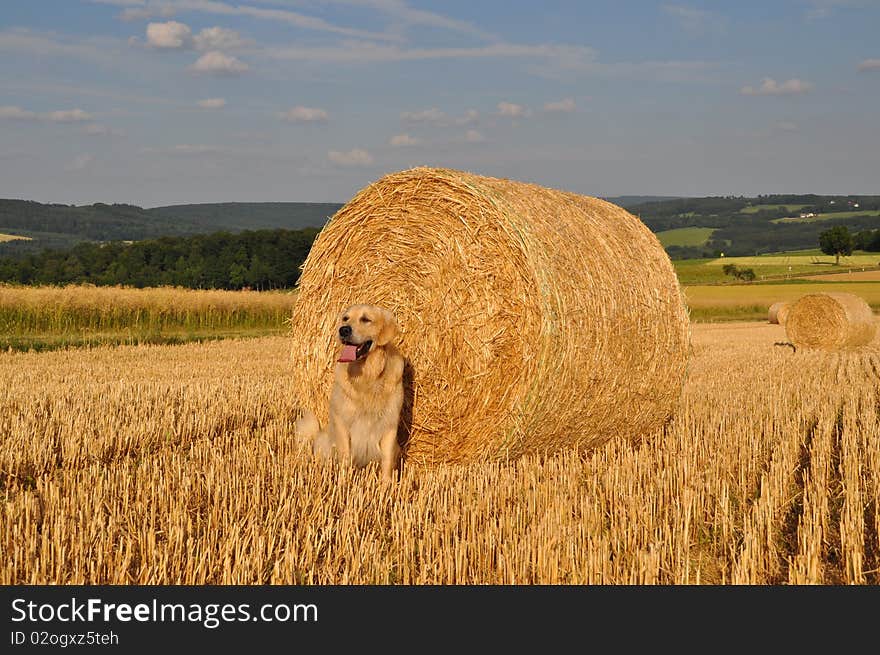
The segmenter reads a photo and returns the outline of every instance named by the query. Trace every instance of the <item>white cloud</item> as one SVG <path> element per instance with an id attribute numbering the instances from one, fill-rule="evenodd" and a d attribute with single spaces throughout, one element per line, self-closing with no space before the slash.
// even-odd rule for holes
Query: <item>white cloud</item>
<path id="1" fill-rule="evenodd" d="M 83 153 L 74 158 L 66 167 L 67 170 L 74 171 L 82 170 L 94 161 L 94 155 L 87 153 Z"/>
<path id="2" fill-rule="evenodd" d="M 503 101 L 498 103 L 497 110 L 498 115 L 507 117 L 520 118 L 529 115 L 529 111 L 523 106 L 518 104 Z"/>
<path id="3" fill-rule="evenodd" d="M 526 58 L 550 60 L 565 68 L 576 69 L 586 67 L 596 56 L 595 50 L 589 47 L 548 44 L 542 45 L 525 45 L 506 43 L 494 43 L 489 45 L 472 47 L 420 48 L 405 48 L 394 45 L 385 45 L 369 42 L 348 40 L 333 46 L 302 46 L 271 48 L 265 50 L 265 55 L 273 59 L 356 63 L 375 62 L 412 61 L 435 59 L 514 58 Z"/>
<path id="4" fill-rule="evenodd" d="M 392 136 L 388 143 L 394 147 L 401 147 L 416 146 L 421 144 L 421 140 L 405 133 Z"/>
<path id="5" fill-rule="evenodd" d="M 543 108 L 545 112 L 556 113 L 566 113 L 573 112 L 576 108 L 576 102 L 571 98 L 566 98 L 559 101 L 545 103 Z"/>
<path id="6" fill-rule="evenodd" d="M 861 62 L 857 65 L 857 70 L 861 72 L 872 71 L 880 71 L 880 59 L 866 59 Z"/>
<path id="7" fill-rule="evenodd" d="M 301 106 L 295 106 L 287 111 L 283 112 L 278 115 L 280 119 L 290 122 L 324 122 L 328 120 L 329 116 L 327 111 L 323 109 Z"/>
<path id="8" fill-rule="evenodd" d="M 453 119 L 453 124 L 457 126 L 463 126 L 472 124 L 478 121 L 479 117 L 479 111 L 472 109 L 468 109 L 463 116 Z"/>
<path id="9" fill-rule="evenodd" d="M 63 123 L 88 121 L 92 120 L 92 116 L 86 112 L 80 109 L 72 109 L 70 110 L 62 110 L 52 111 L 44 114 L 45 120 L 52 122 L 58 122 Z"/>
<path id="10" fill-rule="evenodd" d="M 124 136 L 124 131 L 101 124 L 90 124 L 85 127 L 85 134 L 92 136 L 104 136 L 113 137 Z"/>
<path id="11" fill-rule="evenodd" d="M 443 123 L 446 119 L 446 114 L 442 111 L 436 108 L 431 108 L 429 109 L 413 112 L 402 112 L 400 116 L 402 120 L 412 123 Z"/>
<path id="12" fill-rule="evenodd" d="M 343 152 L 332 150 L 328 152 L 328 159 L 335 164 L 343 166 L 365 166 L 373 163 L 373 157 L 365 150 L 356 148 L 349 151 Z"/>
<path id="13" fill-rule="evenodd" d="M 162 23 L 148 23 L 146 30 L 147 44 L 153 48 L 164 49 L 183 49 L 192 47 L 193 43 L 193 38 L 191 30 L 188 26 L 182 23 L 173 21 Z"/>
<path id="14" fill-rule="evenodd" d="M 249 66 L 235 57 L 218 51 L 209 51 L 200 57 L 190 68 L 193 72 L 214 74 L 221 75 L 237 75 L 245 72 L 249 70 Z"/>
<path id="15" fill-rule="evenodd" d="M 777 83 L 774 79 L 767 77 L 762 80 L 762 84 L 757 88 L 750 86 L 745 86 L 739 91 L 743 95 L 755 96 L 774 95 L 794 95 L 806 93 L 813 89 L 813 84 L 795 78 L 787 80 L 781 83 Z"/>
<path id="16" fill-rule="evenodd" d="M 199 101 L 198 106 L 205 109 L 217 109 L 225 107 L 227 101 L 223 98 L 208 98 Z"/>
<path id="17" fill-rule="evenodd" d="M 796 123 L 789 121 L 779 121 L 776 125 L 777 129 L 787 132 L 791 132 L 798 131 L 799 127 Z"/>
<path id="18" fill-rule="evenodd" d="M 237 31 L 216 26 L 203 29 L 193 38 L 195 46 L 198 50 L 232 50 L 246 46 L 248 42 L 242 38 Z"/>
<path id="19" fill-rule="evenodd" d="M 178 11 L 202 12 L 229 16 L 240 15 L 277 22 L 284 22 L 302 28 L 373 39 L 402 41 L 403 37 L 390 31 L 375 33 L 338 26 L 321 19 L 285 9 L 271 9 L 239 4 L 235 5 L 213 0 L 90 0 L 97 3 L 113 5 L 126 8 L 118 17 L 123 20 L 135 20 L 159 16 L 168 17 Z M 349 5 L 379 12 L 390 18 L 396 30 L 415 25 L 449 30 L 486 40 L 498 40 L 494 35 L 475 26 L 471 23 L 410 6 L 403 0 L 325 0 L 331 4 Z M 262 4 L 290 5 L 284 0 L 262 0 Z"/>
<path id="20" fill-rule="evenodd" d="M 385 41 L 403 41 L 402 37 L 395 34 L 362 30 L 335 25 L 323 19 L 284 9 L 275 9 L 259 7 L 248 4 L 230 4 L 215 0 L 152 0 L 148 2 L 128 3 L 118 3 L 106 0 L 91 0 L 99 3 L 127 7 L 118 17 L 124 20 L 133 20 L 161 16 L 166 17 L 178 12 L 201 12 L 209 14 L 227 16 L 242 16 L 279 23 L 285 23 L 303 29 L 333 33 L 349 37 Z"/>
<path id="21" fill-rule="evenodd" d="M 27 120 L 38 120 L 38 115 L 34 112 L 15 106 L 0 106 L 0 119 Z"/>
<path id="22" fill-rule="evenodd" d="M 465 132 L 465 141 L 469 143 L 477 143 L 485 141 L 484 136 L 476 130 L 472 129 Z"/>
<path id="23" fill-rule="evenodd" d="M 581 74 L 680 82 L 685 81 L 715 81 L 716 77 L 706 72 L 718 67 L 717 63 L 701 61 L 654 61 L 605 63 L 598 60 L 597 52 L 588 46 L 551 44 L 529 45 L 499 42 L 471 47 L 412 48 L 391 44 L 360 40 L 345 40 L 335 44 L 318 46 L 305 45 L 269 47 L 260 48 L 259 55 L 272 60 L 362 64 L 404 61 L 497 58 L 520 59 L 528 63 L 528 72 L 555 79 Z M 69 56 L 98 61 L 107 65 L 118 65 L 120 53 L 116 50 L 126 41 L 109 39 L 104 43 L 96 43 L 93 39 L 72 42 L 68 39 L 59 39 L 57 34 L 39 35 L 19 29 L 5 32 L 0 31 L 0 51 L 10 50 L 38 55 Z M 236 14 L 238 8 L 211 1 L 211 6 L 222 5 Z M 189 0 L 189 2 L 203 4 L 209 0 Z"/>
<path id="24" fill-rule="evenodd" d="M 478 121 L 479 117 L 479 112 L 473 109 L 469 109 L 461 116 L 454 117 L 435 107 L 418 111 L 409 111 L 400 113 L 400 118 L 407 123 L 416 124 L 427 124 L 439 127 L 458 126 L 464 126 L 472 124 Z"/>
<path id="25" fill-rule="evenodd" d="M 68 123 L 90 121 L 93 117 L 88 113 L 80 109 L 58 110 L 42 113 L 38 113 L 15 106 L 0 106 L 0 119 L 26 120 L 59 123 Z"/>
<path id="26" fill-rule="evenodd" d="M 231 50 L 241 48 L 250 44 L 237 31 L 217 26 L 206 28 L 194 35 L 188 25 L 174 21 L 169 21 L 162 23 L 152 22 L 147 25 L 146 32 L 146 42 L 148 46 L 158 49 L 190 49 L 194 48 L 200 51 Z M 139 41 L 136 37 L 132 37 L 128 40 L 130 45 L 138 45 Z"/>
<path id="27" fill-rule="evenodd" d="M 443 15 L 411 7 L 403 0 L 334 0 L 341 4 L 349 4 L 369 7 L 387 14 L 396 24 L 405 25 L 420 25 L 444 29 L 469 35 L 488 40 L 496 40 L 495 36 L 465 21 L 450 18 Z"/>

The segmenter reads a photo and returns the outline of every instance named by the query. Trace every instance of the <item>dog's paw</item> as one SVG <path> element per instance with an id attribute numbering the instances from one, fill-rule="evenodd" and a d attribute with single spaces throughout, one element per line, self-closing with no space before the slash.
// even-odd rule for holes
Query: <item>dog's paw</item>
<path id="1" fill-rule="evenodd" d="M 310 441 L 317 435 L 320 430 L 320 425 L 315 414 L 308 410 L 305 410 L 302 415 L 295 421 L 295 432 L 298 440 L 306 441 Z"/>

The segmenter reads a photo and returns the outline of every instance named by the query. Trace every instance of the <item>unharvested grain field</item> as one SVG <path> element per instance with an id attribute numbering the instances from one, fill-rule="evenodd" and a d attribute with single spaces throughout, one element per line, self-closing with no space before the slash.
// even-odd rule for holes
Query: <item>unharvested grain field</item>
<path id="1" fill-rule="evenodd" d="M 268 292 L 182 289 L 169 287 L 141 289 L 127 287 L 78 285 L 29 287 L 0 284 L 0 350 L 46 350 L 64 347 L 152 343 L 163 344 L 240 336 L 265 336 L 280 333 L 286 329 L 295 296 L 288 291 Z"/>
<path id="2" fill-rule="evenodd" d="M 278 337 L 165 346 L 146 345 L 0 354 L 0 471 L 3 502 L 0 506 L 0 583 L 256 584 L 261 583 L 580 583 L 695 584 L 880 583 L 880 344 L 845 353 L 791 352 L 780 325 L 736 324 L 694 326 L 691 367 L 677 416 L 667 427 L 634 445 L 620 438 L 591 453 L 568 452 L 516 461 L 420 470 L 409 467 L 393 487 L 381 488 L 375 474 L 316 467 L 291 434 L 298 399 L 290 384 L 290 340 Z"/>
<path id="3" fill-rule="evenodd" d="M 0 233 L 0 243 L 18 240 L 31 240 L 30 237 L 23 236 L 10 234 Z"/>

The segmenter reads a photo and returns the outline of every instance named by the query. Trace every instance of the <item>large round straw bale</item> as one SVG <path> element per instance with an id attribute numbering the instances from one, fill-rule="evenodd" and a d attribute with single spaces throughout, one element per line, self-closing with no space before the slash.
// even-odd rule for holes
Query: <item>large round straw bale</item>
<path id="1" fill-rule="evenodd" d="M 355 302 L 385 306 L 396 315 L 401 331 L 399 348 L 409 362 L 401 434 L 409 461 L 429 463 L 515 457 L 528 452 L 549 452 L 565 446 L 594 447 L 614 435 L 639 436 L 664 424 L 679 400 L 687 363 L 689 321 L 675 273 L 659 241 L 638 219 L 620 207 L 601 200 L 524 183 L 444 169 L 418 168 L 390 174 L 365 188 L 333 216 L 317 238 L 303 267 L 292 322 L 295 392 L 324 425 L 336 354 L 335 325 L 339 312 Z"/>
<path id="2" fill-rule="evenodd" d="M 865 345 L 875 337 L 876 327 L 872 310 L 863 299 L 853 294 L 840 292 L 810 294 L 803 296 L 790 306 L 785 322 L 786 333 L 789 341 L 797 347 L 830 350 Z"/>
<path id="3" fill-rule="evenodd" d="M 784 324 L 789 310 L 790 303 L 781 301 L 772 304 L 768 311 L 768 322 L 774 324 Z"/>

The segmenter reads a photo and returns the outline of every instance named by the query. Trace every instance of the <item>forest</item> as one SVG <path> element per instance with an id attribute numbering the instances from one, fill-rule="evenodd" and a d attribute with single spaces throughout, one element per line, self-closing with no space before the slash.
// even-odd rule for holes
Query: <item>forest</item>
<path id="1" fill-rule="evenodd" d="M 235 234 L 223 232 L 185 237 L 170 237 L 134 242 L 80 243 L 69 249 L 54 249 L 18 257 L 0 258 L 0 282 L 23 284 L 55 285 L 66 284 L 120 285 L 138 287 L 176 286 L 199 289 L 236 289 L 249 288 L 259 290 L 290 288 L 294 286 L 318 229 L 309 228 L 301 230 L 250 230 Z"/>

